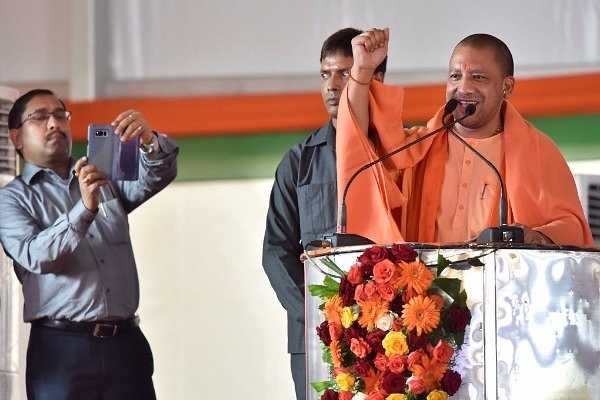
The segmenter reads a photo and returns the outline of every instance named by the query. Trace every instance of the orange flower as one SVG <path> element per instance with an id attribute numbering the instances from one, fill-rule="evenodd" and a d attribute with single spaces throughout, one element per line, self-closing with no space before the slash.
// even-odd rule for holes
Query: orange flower
<path id="1" fill-rule="evenodd" d="M 393 262 L 388 259 L 384 259 L 373 266 L 373 280 L 377 283 L 382 283 L 389 282 L 395 274 L 397 267 Z"/>
<path id="2" fill-rule="evenodd" d="M 372 350 L 370 345 L 362 338 L 352 338 L 350 344 L 350 350 L 359 358 L 366 358 L 371 351 Z"/>
<path id="3" fill-rule="evenodd" d="M 339 295 L 335 295 L 325 301 L 324 307 L 323 311 L 327 320 L 328 320 L 330 324 L 333 323 L 338 325 L 342 325 L 341 317 L 342 307 L 342 299 Z"/>
<path id="4" fill-rule="evenodd" d="M 445 304 L 444 298 L 437 294 L 430 294 L 429 297 L 435 302 L 439 310 L 442 310 Z"/>
<path id="5" fill-rule="evenodd" d="M 439 383 L 447 369 L 447 364 L 431 358 L 423 353 L 421 357 L 421 362 L 409 366 L 409 368 L 414 374 L 418 378 L 424 383 L 426 392 L 429 392 L 435 389 L 439 388 Z"/>
<path id="6" fill-rule="evenodd" d="M 365 393 L 371 393 L 371 392 L 379 387 L 381 383 L 382 377 L 382 373 L 371 370 L 369 372 L 367 376 L 363 377 L 363 381 L 365 385 L 365 390 L 364 388 Z"/>
<path id="7" fill-rule="evenodd" d="M 388 311 L 389 303 L 385 301 L 375 301 L 367 300 L 361 301 L 357 300 L 357 303 L 361 309 L 361 312 L 358 321 L 359 325 L 364 328 L 371 330 L 375 328 L 378 320 L 382 318 Z"/>
<path id="8" fill-rule="evenodd" d="M 347 275 L 348 281 L 354 285 L 356 285 L 360 284 L 364 281 L 360 264 L 354 264 L 349 270 Z"/>
<path id="9" fill-rule="evenodd" d="M 396 283 L 399 287 L 410 291 L 414 291 L 418 294 L 423 294 L 430 286 L 435 277 L 432 271 L 422 263 L 418 261 L 407 263 L 404 262 L 400 263 L 400 273 Z"/>
<path id="10" fill-rule="evenodd" d="M 436 346 L 429 351 L 432 356 L 437 360 L 444 363 L 448 363 L 452 357 L 454 353 L 454 348 L 444 340 L 440 340 Z"/>
<path id="11" fill-rule="evenodd" d="M 332 363 L 335 368 L 337 368 L 341 367 L 342 363 L 342 357 L 341 353 L 340 342 L 338 341 L 332 341 L 329 346 L 331 355 Z"/>
<path id="12" fill-rule="evenodd" d="M 342 391 L 344 390 L 340 391 L 338 398 L 340 400 L 351 400 L 353 397 L 354 396 L 352 392 L 350 391 Z"/>
<path id="13" fill-rule="evenodd" d="M 396 292 L 395 288 L 391 285 L 387 283 L 381 283 L 377 285 L 377 289 L 380 296 L 380 297 L 386 301 L 390 302 L 394 300 L 396 296 Z"/>
<path id="14" fill-rule="evenodd" d="M 328 324 L 329 328 L 329 331 L 330 337 L 332 341 L 339 341 L 343 332 L 343 326 L 339 324 L 334 323 L 330 323 Z"/>
<path id="15" fill-rule="evenodd" d="M 410 330 L 416 329 L 417 333 L 419 336 L 423 333 L 429 333 L 438 326 L 440 319 L 440 312 L 437 308 L 436 303 L 426 296 L 416 296 L 411 299 L 408 304 L 404 304 L 402 315 L 403 324 Z"/>

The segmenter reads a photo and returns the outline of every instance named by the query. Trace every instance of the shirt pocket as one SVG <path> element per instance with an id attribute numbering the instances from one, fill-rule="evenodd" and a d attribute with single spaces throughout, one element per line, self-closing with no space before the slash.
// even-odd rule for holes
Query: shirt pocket
<path id="1" fill-rule="evenodd" d="M 298 187 L 298 199 L 300 222 L 300 228 L 302 236 L 314 236 L 319 237 L 326 233 L 333 233 L 336 227 L 337 213 L 337 187 L 335 182 L 326 182 L 324 183 L 315 183 Z"/>

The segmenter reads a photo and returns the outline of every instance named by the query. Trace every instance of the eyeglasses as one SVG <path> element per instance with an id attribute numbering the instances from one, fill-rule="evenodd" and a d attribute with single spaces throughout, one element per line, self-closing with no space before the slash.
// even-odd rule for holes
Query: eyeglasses
<path id="1" fill-rule="evenodd" d="M 70 120 L 72 113 L 67 110 L 60 109 L 52 112 L 38 111 L 33 112 L 27 115 L 22 121 L 16 128 L 17 129 L 23 126 L 24 122 L 31 121 L 39 126 L 43 123 L 47 123 L 51 116 L 55 118 L 57 121 L 62 123 Z"/>

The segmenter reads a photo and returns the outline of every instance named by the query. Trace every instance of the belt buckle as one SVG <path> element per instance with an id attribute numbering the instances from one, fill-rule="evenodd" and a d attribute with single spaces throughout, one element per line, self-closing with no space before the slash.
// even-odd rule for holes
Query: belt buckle
<path id="1" fill-rule="evenodd" d="M 93 334 L 92 332 L 93 337 L 104 339 L 106 338 L 110 338 L 115 336 L 117 332 L 118 326 L 114 324 L 109 324 L 97 323 L 94 327 Z"/>

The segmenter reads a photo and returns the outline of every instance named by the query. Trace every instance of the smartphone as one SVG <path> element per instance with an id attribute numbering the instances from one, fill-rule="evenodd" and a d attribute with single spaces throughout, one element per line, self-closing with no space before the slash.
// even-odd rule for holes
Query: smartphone
<path id="1" fill-rule="evenodd" d="M 121 142 L 119 136 L 114 133 L 114 127 L 109 124 L 90 124 L 88 127 L 88 139 L 87 150 L 88 164 L 97 166 L 109 180 L 121 180 L 134 181 L 138 179 L 139 171 L 139 136 L 125 142 Z"/>

